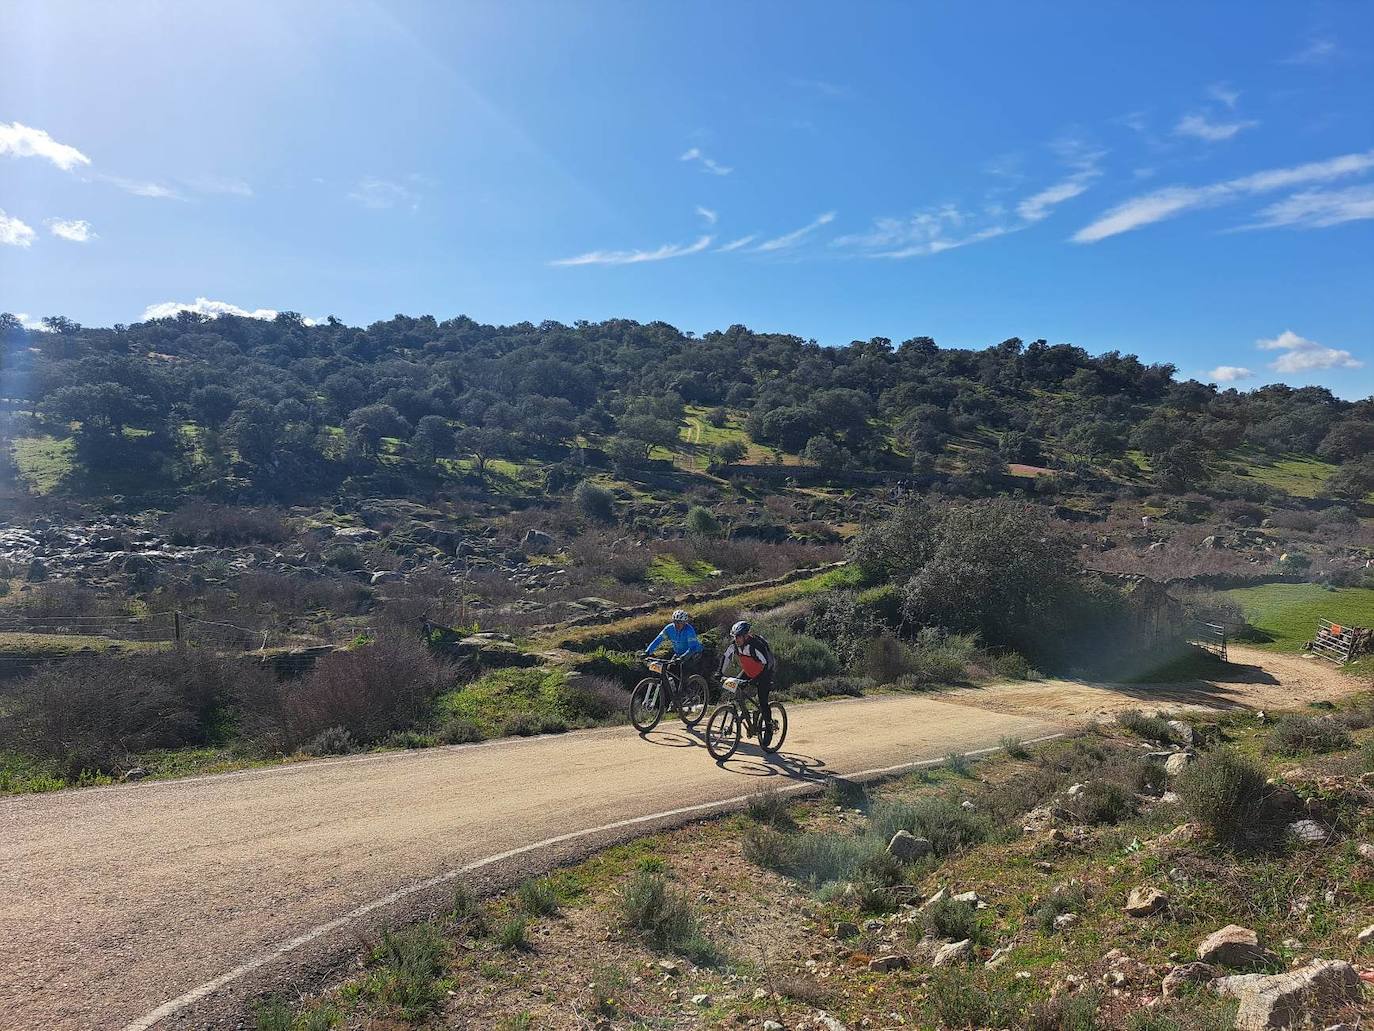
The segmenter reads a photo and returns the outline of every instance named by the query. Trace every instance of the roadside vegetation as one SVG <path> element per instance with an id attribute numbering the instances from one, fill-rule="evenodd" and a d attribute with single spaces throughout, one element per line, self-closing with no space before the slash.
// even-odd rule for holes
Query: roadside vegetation
<path id="1" fill-rule="evenodd" d="M 1374 698 L 1365 693 L 1332 709 L 1278 714 L 1162 714 L 1193 733 L 1196 746 L 1173 745 L 1169 754 L 1191 757 L 1169 772 L 1125 726 L 1104 726 L 1078 737 L 1028 747 L 1012 741 L 999 757 L 955 761 L 869 786 L 838 781 L 808 800 L 764 790 L 737 816 L 633 842 L 481 902 L 461 890 L 452 915 L 413 933 L 445 944 L 429 982 L 446 990 L 436 1009 L 416 1010 L 363 986 L 396 979 L 392 953 L 374 946 L 365 972 L 297 1006 L 274 999 L 260 1011 L 259 1028 L 349 1026 L 388 1018 L 415 1026 L 763 1026 L 770 1020 L 785 1028 L 895 1026 L 1063 1031 L 1224 1031 L 1249 1002 L 1214 991 L 1214 978 L 1298 970 L 1321 958 L 1374 966 L 1374 944 L 1358 938 L 1374 910 L 1370 858 L 1358 849 L 1373 835 Z M 1301 1016 L 1322 1026 L 1374 1016 L 1374 999 L 1349 987 L 1301 999 Z M 1292 736 L 1315 720 L 1341 728 L 1336 737 Z M 521 920 L 523 945 L 509 947 L 500 928 Z M 1321 839 L 1304 840 L 1292 827 L 1304 820 L 1322 829 Z M 1233 940 L 1254 946 L 1207 944 L 1224 927 Z M 608 943 L 604 955 L 582 947 L 588 940 Z"/>

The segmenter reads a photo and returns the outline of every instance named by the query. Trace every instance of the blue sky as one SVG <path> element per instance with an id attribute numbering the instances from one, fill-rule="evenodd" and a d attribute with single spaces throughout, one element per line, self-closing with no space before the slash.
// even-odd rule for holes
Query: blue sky
<path id="1" fill-rule="evenodd" d="M 298 311 L 362 324 L 400 312 L 501 322 L 609 318 L 663 319 L 697 333 L 738 323 L 838 344 L 857 338 L 930 335 L 946 346 L 984 346 L 1014 334 L 1175 362 L 1183 373 L 1240 385 L 1321 383 L 1350 398 L 1374 394 L 1374 5 L 1347 3 L 574 3 L 138 2 L 0 1 L 6 39 L 0 90 L 0 310 L 108 325 L 186 305 Z"/>

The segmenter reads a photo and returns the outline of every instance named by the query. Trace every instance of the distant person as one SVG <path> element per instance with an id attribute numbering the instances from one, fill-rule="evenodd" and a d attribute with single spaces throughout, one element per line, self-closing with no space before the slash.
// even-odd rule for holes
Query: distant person
<path id="1" fill-rule="evenodd" d="M 732 660 L 736 661 L 745 681 L 757 691 L 759 704 L 765 723 L 762 737 L 771 734 L 772 728 L 769 705 L 769 699 L 776 666 L 776 660 L 766 640 L 760 635 L 753 633 L 749 622 L 741 620 L 735 623 L 731 630 L 732 642 L 722 657 L 719 673 L 723 677 Z"/>
<path id="2" fill-rule="evenodd" d="M 679 664 L 679 683 L 685 677 L 687 669 L 695 666 L 697 658 L 703 651 L 703 646 L 690 621 L 689 614 L 684 610 L 679 609 L 672 614 L 671 621 L 645 649 L 645 656 L 652 656 L 666 641 L 672 645 L 673 651 L 672 661 Z"/>

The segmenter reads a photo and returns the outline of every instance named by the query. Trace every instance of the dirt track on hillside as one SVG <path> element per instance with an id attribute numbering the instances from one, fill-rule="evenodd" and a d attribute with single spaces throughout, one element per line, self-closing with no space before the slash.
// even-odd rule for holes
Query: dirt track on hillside
<path id="1" fill-rule="evenodd" d="M 747 746 L 724 768 L 711 763 L 697 738 L 675 724 L 644 739 L 622 728 L 482 745 L 355 757 L 203 778 L 81 790 L 0 800 L 0 1029 L 233 1026 L 246 998 L 306 976 L 314 980 L 356 955 L 358 938 L 381 924 L 423 914 L 450 895 L 456 873 L 487 886 L 498 885 L 625 837 L 705 815 L 767 785 L 806 785 L 991 746 L 1007 735 L 1029 740 L 1124 707 L 1248 704 L 1275 707 L 1360 686 L 1294 658 L 1242 652 L 1241 684 L 1114 688 L 1057 681 L 962 690 L 935 697 L 894 696 L 797 706 L 790 739 L 776 759 Z"/>

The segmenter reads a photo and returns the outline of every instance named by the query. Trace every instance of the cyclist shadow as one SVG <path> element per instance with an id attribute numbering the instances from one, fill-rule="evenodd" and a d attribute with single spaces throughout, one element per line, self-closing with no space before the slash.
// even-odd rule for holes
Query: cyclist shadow
<path id="1" fill-rule="evenodd" d="M 681 748 L 705 747 L 705 740 L 704 733 L 695 729 L 680 726 L 666 729 L 660 727 L 646 733 L 639 733 L 640 739 L 655 746 Z"/>
<path id="2" fill-rule="evenodd" d="M 798 752 L 781 751 L 776 753 L 766 753 L 758 745 L 742 744 L 732 758 L 716 764 L 722 769 L 738 775 L 756 778 L 781 777 L 798 782 L 826 782 L 834 776 L 823 759 Z"/>

